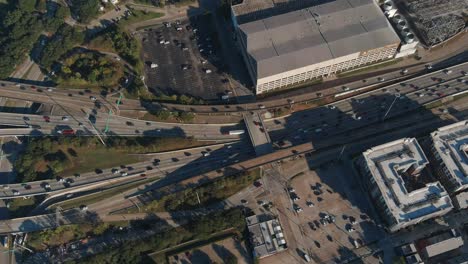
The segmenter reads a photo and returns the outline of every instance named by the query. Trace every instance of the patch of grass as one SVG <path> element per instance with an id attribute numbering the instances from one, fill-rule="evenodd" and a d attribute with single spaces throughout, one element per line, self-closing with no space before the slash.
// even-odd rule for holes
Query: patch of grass
<path id="1" fill-rule="evenodd" d="M 41 202 L 43 199 L 44 201 L 44 196 L 40 195 L 42 196 L 36 196 L 30 197 L 27 199 L 21 198 L 17 198 L 13 199 L 8 202 L 9 206 L 8 210 L 11 218 L 14 218 L 23 217 L 27 216 L 30 211 L 35 208 L 35 206 Z"/>
<path id="2" fill-rule="evenodd" d="M 91 49 L 100 51 L 116 53 L 116 51 L 113 47 L 112 41 L 108 38 L 102 35 L 96 37 L 91 40 L 90 41 L 87 46 Z"/>
<path id="3" fill-rule="evenodd" d="M 194 0 L 178 0 L 175 4 L 176 7 L 180 7 L 189 5 L 194 4 L 197 2 Z"/>
<path id="4" fill-rule="evenodd" d="M 153 212 L 166 211 L 189 210 L 224 200 L 245 188 L 253 184 L 254 181 L 260 178 L 260 169 L 258 168 L 247 172 L 217 178 L 212 181 L 174 193 L 165 193 L 160 199 L 152 201 L 149 203 L 143 206 L 143 210 Z"/>
<path id="5" fill-rule="evenodd" d="M 195 240 L 188 242 L 182 244 L 171 249 L 152 253 L 147 255 L 152 258 L 155 263 L 161 263 L 165 261 L 168 263 L 170 263 L 169 259 L 170 257 L 187 251 L 191 253 L 197 249 L 205 246 L 226 240 L 228 238 L 240 235 L 235 231 L 237 230 L 229 229 L 210 235 L 207 239 L 201 240 Z"/>
<path id="6" fill-rule="evenodd" d="M 77 157 L 71 157 L 69 153 L 67 154 L 72 163 L 70 166 L 60 173 L 60 175 L 69 175 L 73 173 L 81 173 L 89 171 L 93 169 L 100 168 L 107 168 L 121 165 L 122 164 L 136 163 L 141 160 L 135 155 L 130 155 L 126 151 L 115 149 L 108 149 L 100 148 L 96 149 L 80 148 L 73 148 L 77 154 Z M 65 152 L 68 148 L 64 150 Z"/>
<path id="7" fill-rule="evenodd" d="M 78 239 L 85 238 L 87 233 L 92 231 L 93 227 L 91 224 L 73 224 L 71 225 L 61 226 L 55 229 L 34 232 L 28 233 L 28 237 L 27 246 L 37 251 L 44 250 L 50 246 L 57 246 Z"/>
<path id="8" fill-rule="evenodd" d="M 121 19 L 118 23 L 120 25 L 125 27 L 125 26 L 139 22 L 162 17 L 166 14 L 162 13 L 144 11 L 130 8 L 128 9 L 131 11 L 131 15 L 130 15 L 126 18 Z"/>
<path id="9" fill-rule="evenodd" d="M 87 205 L 92 204 L 105 199 L 116 195 L 124 191 L 144 184 L 150 182 L 157 180 L 153 178 L 151 179 L 145 179 L 121 185 L 101 191 L 100 192 L 81 197 L 55 204 L 49 208 L 53 209 L 58 206 L 65 210 L 78 207 L 81 205 Z"/>
<path id="10" fill-rule="evenodd" d="M 138 137 L 131 138 L 121 137 L 110 137 L 106 139 L 106 146 L 103 146 L 96 137 L 43 137 L 29 140 L 26 145 L 25 150 L 21 152 L 15 164 L 18 173 L 17 180 L 23 182 L 53 178 L 57 175 L 67 175 L 89 171 L 99 168 L 99 169 L 137 162 L 141 160 L 139 155 L 129 155 L 132 153 L 140 153 L 161 152 L 211 144 L 213 142 L 201 142 L 191 138 L 172 138 Z"/>
<path id="11" fill-rule="evenodd" d="M 391 65 L 395 64 L 403 60 L 403 58 L 400 58 L 396 59 L 392 59 L 388 61 L 383 62 L 378 64 L 372 64 L 368 66 L 363 66 L 363 67 L 352 70 L 347 71 L 345 72 L 339 73 L 336 75 L 340 78 L 347 77 L 363 73 L 375 70 Z"/>

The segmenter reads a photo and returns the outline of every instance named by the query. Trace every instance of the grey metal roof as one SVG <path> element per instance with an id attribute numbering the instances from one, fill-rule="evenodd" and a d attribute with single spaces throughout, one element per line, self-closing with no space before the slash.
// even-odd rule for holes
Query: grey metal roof
<path id="1" fill-rule="evenodd" d="M 258 67 L 258 78 L 265 77 L 339 57 L 353 53 L 377 48 L 392 44 L 399 43 L 399 38 L 377 5 L 371 0 L 337 0 L 315 6 L 243 24 L 239 26 L 247 37 L 247 52 L 256 60 Z"/>

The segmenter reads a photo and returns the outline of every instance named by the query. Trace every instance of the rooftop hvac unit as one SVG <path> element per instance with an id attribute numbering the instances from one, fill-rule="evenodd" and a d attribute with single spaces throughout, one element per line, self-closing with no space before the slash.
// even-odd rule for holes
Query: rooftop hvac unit
<path id="1" fill-rule="evenodd" d="M 408 36 L 406 35 L 411 34 L 411 32 L 409 28 L 408 27 L 404 27 L 403 29 L 402 27 L 401 34 L 403 36 Z"/>
<path id="2" fill-rule="evenodd" d="M 394 24 L 395 23 L 397 23 L 403 20 L 403 17 L 399 14 L 395 14 L 393 17 Z"/>
<path id="3" fill-rule="evenodd" d="M 403 28 L 407 27 L 407 22 L 403 20 L 399 21 L 397 24 L 397 28 L 400 30 L 404 29 Z"/>
<path id="4" fill-rule="evenodd" d="M 392 10 L 394 6 L 392 1 L 385 1 L 383 5 L 383 9 L 387 11 Z"/>
<path id="5" fill-rule="evenodd" d="M 409 34 L 405 37 L 405 41 L 408 45 L 409 44 L 414 42 L 414 35 L 411 33 Z"/>

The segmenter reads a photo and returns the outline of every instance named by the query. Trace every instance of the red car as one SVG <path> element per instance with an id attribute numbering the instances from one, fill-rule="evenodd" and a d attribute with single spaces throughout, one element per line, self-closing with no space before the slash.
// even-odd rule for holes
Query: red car
<path id="1" fill-rule="evenodd" d="M 31 89 L 35 90 L 37 88 L 35 86 L 31 86 L 30 85 Z"/>
<path id="2" fill-rule="evenodd" d="M 50 117 L 48 116 L 43 116 L 43 117 L 45 121 L 46 122 L 50 122 Z"/>

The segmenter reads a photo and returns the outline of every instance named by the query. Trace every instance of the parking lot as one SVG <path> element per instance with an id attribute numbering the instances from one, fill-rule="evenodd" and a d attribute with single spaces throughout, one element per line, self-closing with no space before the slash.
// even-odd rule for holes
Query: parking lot
<path id="1" fill-rule="evenodd" d="M 145 65 L 146 83 L 153 92 L 162 92 L 168 95 L 176 94 L 180 95 L 184 94 L 208 101 L 221 100 L 221 96 L 231 96 L 231 90 L 228 78 L 224 71 L 226 66 L 222 62 L 218 38 L 210 15 L 190 17 L 190 21 L 182 21 L 166 22 L 157 28 L 147 29 L 142 36 L 143 50 L 143 58 Z"/>
<path id="2" fill-rule="evenodd" d="M 304 253 L 317 263 L 333 263 L 347 261 L 369 254 L 369 257 L 362 259 L 365 263 L 376 263 L 380 261 L 369 253 L 375 248 L 376 243 L 382 236 L 383 230 L 374 223 L 370 204 L 365 195 L 360 190 L 359 183 L 355 181 L 352 171 L 347 164 L 335 164 L 316 168 L 311 166 L 305 158 L 296 160 L 283 162 L 277 169 L 280 175 L 276 176 L 271 173 L 269 177 L 273 177 L 269 184 L 283 180 L 282 187 L 275 187 L 273 199 L 275 199 L 274 204 L 279 213 L 283 225 L 289 233 L 287 241 L 290 251 L 278 254 L 273 257 L 267 257 L 268 263 L 298 263 L 305 262 Z"/>

